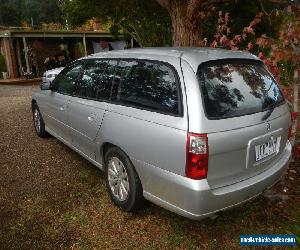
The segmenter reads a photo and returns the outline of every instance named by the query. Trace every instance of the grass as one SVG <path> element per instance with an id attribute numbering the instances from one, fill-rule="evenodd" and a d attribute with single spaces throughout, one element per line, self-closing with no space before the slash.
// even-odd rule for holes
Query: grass
<path id="1" fill-rule="evenodd" d="M 0 249 L 240 249 L 239 242 L 239 234 L 293 234 L 300 235 L 300 178 L 299 160 L 294 161 L 290 168 L 295 171 L 288 171 L 284 182 L 279 183 L 272 188 L 279 193 L 288 195 L 289 199 L 285 201 L 273 201 L 260 197 L 239 207 L 223 212 L 214 220 L 191 221 L 151 204 L 136 213 L 125 213 L 112 204 L 107 193 L 103 173 L 89 163 L 77 154 L 53 138 L 41 139 L 36 136 L 31 124 L 30 107 L 30 87 L 9 87 L 0 90 L 0 110 L 2 114 L 0 129 Z M 282 192 L 286 187 L 288 192 Z M 242 249 L 251 249 L 246 247 Z"/>

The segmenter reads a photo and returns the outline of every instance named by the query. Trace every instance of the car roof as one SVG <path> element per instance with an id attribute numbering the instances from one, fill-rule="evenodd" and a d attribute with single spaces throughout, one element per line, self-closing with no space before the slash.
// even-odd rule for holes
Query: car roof
<path id="1" fill-rule="evenodd" d="M 117 50 L 106 52 L 100 52 L 92 55 L 86 58 L 93 57 L 98 58 L 108 57 L 117 58 L 121 56 L 122 58 L 126 57 L 131 58 L 148 58 L 155 55 L 155 58 L 162 56 L 162 60 L 171 57 L 181 58 L 186 61 L 190 64 L 195 72 L 201 63 L 213 60 L 222 59 L 231 59 L 235 58 L 240 59 L 247 59 L 258 60 L 260 59 L 246 51 L 235 51 L 217 48 L 195 47 L 154 47 L 152 48 L 138 48 L 122 50 Z"/>

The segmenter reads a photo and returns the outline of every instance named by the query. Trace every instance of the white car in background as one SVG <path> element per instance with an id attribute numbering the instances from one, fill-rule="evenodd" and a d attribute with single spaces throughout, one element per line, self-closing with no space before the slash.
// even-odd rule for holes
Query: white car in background
<path id="1" fill-rule="evenodd" d="M 43 83 L 47 83 L 51 84 L 52 82 L 55 78 L 64 68 L 65 67 L 59 67 L 61 68 L 57 68 L 46 71 L 43 75 Z"/>

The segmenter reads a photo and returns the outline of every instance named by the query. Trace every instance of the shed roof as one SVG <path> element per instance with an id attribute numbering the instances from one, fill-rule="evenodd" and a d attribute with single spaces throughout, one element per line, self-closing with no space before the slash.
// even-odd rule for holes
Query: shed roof
<path id="1" fill-rule="evenodd" d="M 41 37 L 39 38 L 54 37 L 59 37 L 57 38 L 66 37 L 98 37 L 105 38 L 103 37 L 112 38 L 113 36 L 111 33 L 103 31 L 84 31 L 64 30 L 55 31 L 35 30 L 4 30 L 0 31 L 0 37 L 21 37 L 36 38 Z"/>

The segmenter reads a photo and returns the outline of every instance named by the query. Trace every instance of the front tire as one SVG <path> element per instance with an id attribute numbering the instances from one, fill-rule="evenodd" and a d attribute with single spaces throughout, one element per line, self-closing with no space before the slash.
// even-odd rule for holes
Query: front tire
<path id="1" fill-rule="evenodd" d="M 118 206 L 127 212 L 135 210 L 139 208 L 143 205 L 144 201 L 141 182 L 130 160 L 126 154 L 117 147 L 109 148 L 105 155 L 105 159 L 106 167 L 105 172 L 107 189 L 113 202 Z"/>
<path id="2" fill-rule="evenodd" d="M 37 103 L 33 104 L 32 113 L 33 111 L 33 121 L 34 127 L 36 132 L 39 137 L 44 138 L 47 136 L 47 133 L 45 129 L 45 124 L 40 111 L 37 104 L 35 104 Z"/>

